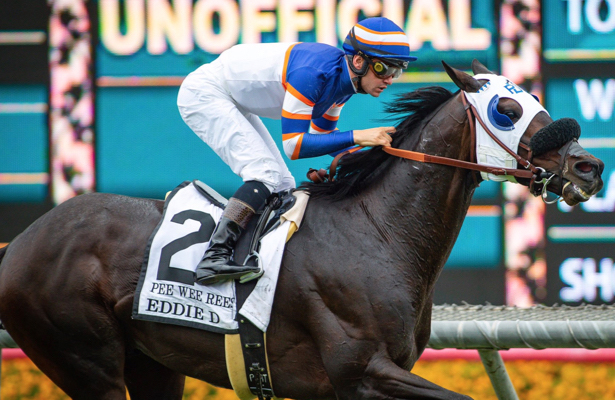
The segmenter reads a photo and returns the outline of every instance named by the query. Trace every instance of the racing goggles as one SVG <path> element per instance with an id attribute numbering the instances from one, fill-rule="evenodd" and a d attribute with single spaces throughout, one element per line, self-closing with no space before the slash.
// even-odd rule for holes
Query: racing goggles
<path id="1" fill-rule="evenodd" d="M 385 79 L 389 77 L 393 77 L 393 79 L 399 78 L 402 74 L 405 68 L 401 66 L 395 66 L 387 64 L 385 62 L 378 60 L 373 60 L 369 57 L 363 57 L 367 61 L 372 70 L 377 77 L 381 79 Z"/>

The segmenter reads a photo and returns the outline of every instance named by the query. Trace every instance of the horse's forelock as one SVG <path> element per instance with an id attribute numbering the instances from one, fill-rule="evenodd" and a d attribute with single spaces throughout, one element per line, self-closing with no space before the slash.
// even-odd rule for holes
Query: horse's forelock
<path id="1" fill-rule="evenodd" d="M 312 198 L 325 197 L 333 201 L 341 200 L 349 196 L 356 195 L 382 176 L 390 166 L 392 157 L 383 151 L 381 147 L 376 147 L 369 150 L 359 151 L 345 156 L 340 160 L 335 181 L 323 183 L 302 182 L 301 188 L 310 192 Z M 410 92 L 397 95 L 394 100 L 385 104 L 385 111 L 393 116 L 393 120 L 397 123 L 396 131 L 393 135 L 392 147 L 399 149 L 419 125 L 419 123 L 441 105 L 452 97 L 453 93 L 442 87 L 434 86 L 423 88 Z"/>

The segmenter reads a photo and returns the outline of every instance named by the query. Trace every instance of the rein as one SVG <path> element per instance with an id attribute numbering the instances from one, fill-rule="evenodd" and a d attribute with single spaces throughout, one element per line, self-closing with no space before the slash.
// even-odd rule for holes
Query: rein
<path id="1" fill-rule="evenodd" d="M 468 103 L 466 93 L 462 91 L 462 100 L 470 125 L 472 147 L 476 142 L 476 126 L 474 121 L 478 121 L 487 133 L 497 144 L 514 158 L 524 169 L 505 168 L 485 165 L 481 165 L 474 161 L 470 162 L 412 151 L 389 147 L 382 147 L 383 151 L 391 155 L 409 160 L 450 166 L 488 173 L 498 176 L 504 175 L 530 180 L 529 188 L 531 193 L 536 196 L 540 194 L 545 202 L 549 203 L 546 199 L 547 195 L 546 188 L 549 183 L 556 175 L 546 171 L 542 168 L 534 166 L 531 161 L 522 157 L 502 143 L 488 128 L 478 114 L 474 106 Z M 329 180 L 333 181 L 335 176 L 339 160 L 346 154 L 362 149 L 364 147 L 358 147 L 338 154 L 330 165 L 329 174 L 323 169 L 318 170 L 310 169 L 307 174 L 308 179 L 317 183 Z M 532 156 L 531 149 L 524 142 L 519 145 L 528 151 L 531 160 Z M 471 159 L 475 161 L 476 157 L 474 147 L 471 152 Z M 476 178 L 473 173 L 474 180 L 477 184 Z"/>
<path id="2" fill-rule="evenodd" d="M 519 164 L 524 166 L 526 170 L 482 165 L 475 162 L 470 162 L 438 156 L 430 155 L 418 152 L 387 147 L 383 148 L 386 153 L 403 158 L 428 163 L 432 163 L 451 166 L 498 175 L 506 175 L 518 178 L 532 179 L 544 172 L 541 168 L 537 168 L 533 164 L 510 149 L 495 136 L 487 127 L 482 120 L 473 106 L 467 102 L 465 92 L 462 91 L 462 99 L 470 124 L 472 139 L 472 143 L 476 143 L 476 127 L 473 121 L 478 121 L 485 130 L 494 141 L 507 152 L 515 158 Z M 473 150 L 473 160 L 475 157 Z"/>

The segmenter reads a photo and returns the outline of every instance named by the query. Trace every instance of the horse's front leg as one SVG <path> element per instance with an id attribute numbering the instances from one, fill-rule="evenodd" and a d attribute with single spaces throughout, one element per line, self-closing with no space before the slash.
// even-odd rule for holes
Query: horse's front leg
<path id="1" fill-rule="evenodd" d="M 338 359 L 325 361 L 325 364 L 330 380 L 333 385 L 338 400 L 357 400 L 428 399 L 444 399 L 467 400 L 472 398 L 461 394 L 453 392 L 426 380 L 398 366 L 383 354 L 375 354 L 362 372 L 357 370 L 358 365 L 347 360 Z"/>
<path id="2" fill-rule="evenodd" d="M 389 359 L 382 355 L 375 355 L 371 360 L 364 372 L 361 380 L 356 388 L 350 387 L 342 387 L 336 388 L 339 399 L 471 399 L 470 397 L 457 393 L 448 390 L 424 379 L 396 365 Z"/>
<path id="3" fill-rule="evenodd" d="M 364 327 L 352 326 L 337 318 L 322 318 L 320 326 L 322 335 L 318 335 L 316 341 L 326 372 L 333 387 L 338 400 L 442 399 L 470 399 L 470 397 L 450 391 L 426 380 L 397 365 L 391 357 L 387 344 L 379 338 L 382 332 L 377 329 L 368 330 Z"/>

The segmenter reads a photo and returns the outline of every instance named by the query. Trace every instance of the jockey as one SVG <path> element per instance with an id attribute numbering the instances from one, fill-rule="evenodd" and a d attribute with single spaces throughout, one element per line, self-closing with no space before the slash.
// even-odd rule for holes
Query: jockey
<path id="1" fill-rule="evenodd" d="M 342 49 L 319 43 L 270 43 L 237 45 L 225 51 L 213 62 L 202 66 L 187 76 L 180 87 L 177 101 L 180 114 L 188 126 L 221 157 L 244 182 L 228 202 L 195 275 L 197 283 L 206 285 L 227 279 L 237 279 L 246 274 L 258 271 L 258 267 L 237 265 L 231 261 L 234 246 L 251 218 L 272 193 L 295 188 L 295 182 L 271 136 L 259 117 L 281 119 L 283 147 L 288 158 L 295 159 L 337 153 L 351 146 L 390 146 L 394 126 L 340 132 L 336 127 L 342 107 L 354 93 L 364 93 L 376 97 L 391 84 L 416 57 L 411 56 L 407 38 L 403 30 L 390 20 L 378 17 L 366 19 L 356 24 L 347 35 Z"/>

